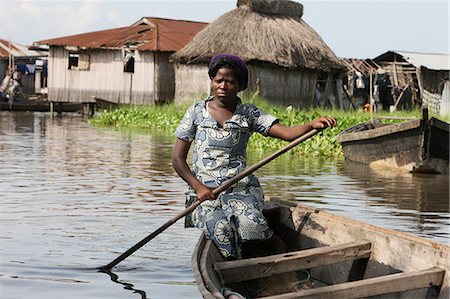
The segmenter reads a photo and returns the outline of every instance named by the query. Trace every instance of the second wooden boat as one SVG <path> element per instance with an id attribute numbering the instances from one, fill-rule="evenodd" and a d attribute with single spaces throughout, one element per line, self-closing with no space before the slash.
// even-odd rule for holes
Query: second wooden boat
<path id="1" fill-rule="evenodd" d="M 201 236 L 193 255 L 192 268 L 199 290 L 204 298 L 229 298 L 223 294 L 234 292 L 245 298 L 285 299 L 290 298 L 409 298 L 434 298 L 445 299 L 449 297 L 450 276 L 450 247 L 408 234 L 371 225 L 293 203 L 280 201 L 272 198 L 267 202 L 265 213 L 274 232 L 284 240 L 288 249 L 286 253 L 257 257 L 233 261 L 225 261 L 211 241 Z"/>
<path id="2" fill-rule="evenodd" d="M 400 169 L 417 173 L 432 173 L 449 174 L 449 124 L 435 118 L 428 119 L 426 112 L 423 119 L 411 119 L 400 123 L 390 124 L 382 123 L 382 119 L 380 118 L 354 126 L 340 133 L 337 137 L 337 141 L 341 143 L 343 150 L 346 159 L 356 162 L 367 164 L 376 167 L 383 167 Z"/>
<path id="3" fill-rule="evenodd" d="M 106 99 L 99 98 L 97 97 L 93 97 L 98 107 L 99 108 L 103 110 L 113 110 L 118 108 L 122 106 L 122 104 L 106 100 Z"/>

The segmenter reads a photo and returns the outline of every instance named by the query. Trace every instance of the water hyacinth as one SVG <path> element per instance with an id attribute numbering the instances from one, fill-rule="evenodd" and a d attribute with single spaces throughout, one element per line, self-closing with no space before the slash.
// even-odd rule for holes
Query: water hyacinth
<path id="1" fill-rule="evenodd" d="M 301 144 L 290 151 L 290 155 L 297 155 L 330 158 L 343 158 L 343 153 L 340 145 L 336 140 L 335 136 L 345 129 L 375 117 L 384 116 L 421 117 L 421 110 L 403 111 L 396 111 L 395 114 L 385 112 L 372 114 L 362 111 L 346 111 L 317 108 L 304 110 L 288 106 L 284 106 L 273 104 L 255 95 L 250 95 L 242 98 L 244 103 L 253 103 L 263 110 L 279 118 L 280 122 L 285 125 L 289 125 L 304 124 L 323 115 L 333 116 L 337 121 L 337 126 L 331 129 L 326 129 L 319 134 Z M 97 115 L 89 121 L 91 124 L 101 126 L 109 126 L 121 129 L 148 129 L 163 134 L 173 134 L 189 105 L 189 103 L 182 104 L 168 104 L 156 106 L 125 106 L 113 111 L 106 111 Z M 272 152 L 279 149 L 287 144 L 287 142 L 272 138 L 267 138 L 259 134 L 253 134 L 249 142 L 249 150 L 253 151 L 268 152 Z M 399 121 L 397 120 L 388 120 L 387 122 Z"/>

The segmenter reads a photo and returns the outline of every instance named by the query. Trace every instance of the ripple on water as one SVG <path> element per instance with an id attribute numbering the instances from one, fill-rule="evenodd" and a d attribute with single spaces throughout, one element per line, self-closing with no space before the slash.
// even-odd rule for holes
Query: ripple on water
<path id="1" fill-rule="evenodd" d="M 0 113 L 0 129 L 3 134 L 0 139 L 0 189 L 1 219 L 2 232 L 0 236 L 0 280 L 2 297 L 10 299 L 35 298 L 82 298 L 87 299 L 110 298 L 200 298 L 191 270 L 191 255 L 199 235 L 197 229 L 184 229 L 182 219 L 117 266 L 112 274 L 100 273 L 92 269 L 107 264 L 184 209 L 185 184 L 177 176 L 171 167 L 172 136 L 156 136 L 141 132 L 122 132 L 109 129 L 91 127 L 80 116 L 66 115 L 61 118 L 51 118 L 45 113 Z M 297 159 L 287 155 L 278 158 L 256 172 L 267 194 L 294 201 L 374 224 L 401 230 L 440 242 L 446 242 L 449 237 L 448 176 L 416 176 L 386 173 L 349 165 L 340 161 L 322 161 L 315 159 Z M 250 153 L 250 165 L 261 158 Z"/>

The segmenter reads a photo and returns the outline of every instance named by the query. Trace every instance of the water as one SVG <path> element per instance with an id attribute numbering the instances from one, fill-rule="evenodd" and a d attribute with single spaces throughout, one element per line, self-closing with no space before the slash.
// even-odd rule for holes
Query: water
<path id="1" fill-rule="evenodd" d="M 160 136 L 146 132 L 123 132 L 110 129 L 91 127 L 81 116 L 67 114 L 60 118 L 51 118 L 48 114 L 0 112 L 0 202 L 1 206 L 0 265 L 0 297 L 5 299 L 24 298 L 82 298 L 87 299 L 110 298 L 200 298 L 191 270 L 191 255 L 199 234 L 196 229 L 184 229 L 182 220 L 175 224 L 117 266 L 112 274 L 99 273 L 92 269 L 107 264 L 165 222 L 183 210 L 185 185 L 172 169 L 170 162 L 174 140 L 173 136 Z M 294 200 L 348 217 L 414 234 L 437 242 L 446 243 L 449 237 L 449 176 L 422 176 L 368 169 L 364 166 L 334 161 L 322 161 L 315 159 L 299 159 L 286 154 L 256 172 L 268 194 L 290 200 Z M 250 165 L 267 155 L 254 153 L 249 160 Z"/>

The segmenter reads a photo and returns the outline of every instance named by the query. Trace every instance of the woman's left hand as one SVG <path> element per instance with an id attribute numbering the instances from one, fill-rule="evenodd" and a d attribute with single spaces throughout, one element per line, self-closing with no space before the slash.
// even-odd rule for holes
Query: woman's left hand
<path id="1" fill-rule="evenodd" d="M 310 122 L 310 125 L 315 129 L 322 129 L 328 127 L 332 128 L 333 127 L 336 125 L 336 120 L 332 117 L 325 116 L 321 116 L 321 117 L 317 119 Z"/>

